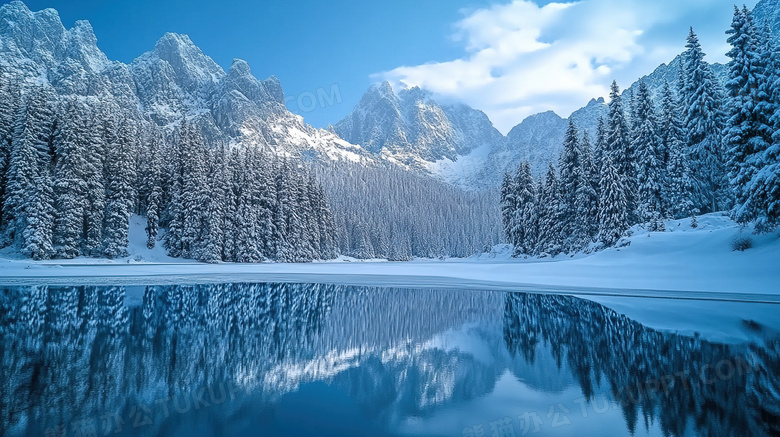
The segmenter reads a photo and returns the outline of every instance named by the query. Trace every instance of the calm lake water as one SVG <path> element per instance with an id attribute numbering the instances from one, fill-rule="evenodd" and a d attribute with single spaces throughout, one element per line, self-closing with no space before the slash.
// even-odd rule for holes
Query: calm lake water
<path id="1" fill-rule="evenodd" d="M 615 298 L 597 302 L 566 296 L 469 291 L 423 290 L 288 284 L 228 284 L 224 285 L 134 287 L 16 287 L 0 290 L 0 435 L 5 436 L 454 436 L 674 436 L 780 435 L 780 306 L 768 304 Z"/>

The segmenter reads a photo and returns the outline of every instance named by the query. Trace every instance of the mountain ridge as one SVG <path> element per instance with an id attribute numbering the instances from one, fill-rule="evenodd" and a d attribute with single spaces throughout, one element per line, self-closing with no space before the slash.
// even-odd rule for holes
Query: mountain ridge
<path id="1" fill-rule="evenodd" d="M 24 87 L 35 86 L 51 87 L 62 98 L 69 96 L 96 97 L 105 103 L 112 102 L 129 111 L 133 118 L 152 122 L 171 133 L 185 115 L 209 142 L 237 145 L 252 144 L 280 155 L 366 162 L 373 160 L 364 150 L 343 140 L 327 130 L 313 128 L 286 108 L 281 83 L 275 76 L 261 81 L 254 77 L 246 61 L 235 60 L 227 72 L 197 47 L 187 35 L 165 33 L 150 51 L 142 54 L 128 64 L 111 60 L 97 47 L 97 38 L 88 20 L 77 21 L 73 28 L 66 29 L 55 9 L 32 12 L 22 1 L 16 0 L 0 7 L 0 69 Z"/>

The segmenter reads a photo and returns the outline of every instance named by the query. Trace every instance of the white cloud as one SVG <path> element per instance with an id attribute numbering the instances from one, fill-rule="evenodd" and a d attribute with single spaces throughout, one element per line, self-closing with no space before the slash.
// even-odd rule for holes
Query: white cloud
<path id="1" fill-rule="evenodd" d="M 409 86 L 418 86 L 450 98 L 456 98 L 486 112 L 499 130 L 506 132 L 528 115 L 552 109 L 564 117 L 583 105 L 591 98 L 606 95 L 613 79 L 626 86 L 683 50 L 688 26 L 694 25 L 706 49 L 711 48 L 716 54 L 722 51 L 730 15 L 733 9 L 727 5 L 707 0 L 584 0 L 566 3 L 551 3 L 541 6 L 529 0 L 516 0 L 472 12 L 454 25 L 454 40 L 464 45 L 464 54 L 460 59 L 397 68 L 388 72 L 377 74 L 375 78 Z M 711 56 L 709 60 L 724 61 L 723 55 Z"/>

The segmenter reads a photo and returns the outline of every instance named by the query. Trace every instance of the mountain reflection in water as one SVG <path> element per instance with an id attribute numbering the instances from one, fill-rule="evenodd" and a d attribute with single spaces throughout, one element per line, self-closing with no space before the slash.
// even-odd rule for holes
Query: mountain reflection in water
<path id="1" fill-rule="evenodd" d="M 129 435 L 157 436 L 322 435 L 583 435 L 780 435 L 780 338 L 760 326 L 748 326 L 757 333 L 750 343 L 720 344 L 702 338 L 654 330 L 595 302 L 563 296 L 448 290 L 444 291 L 291 284 L 229 284 L 221 285 L 138 287 L 5 287 L 0 294 L 0 436 L 74 436 Z"/>

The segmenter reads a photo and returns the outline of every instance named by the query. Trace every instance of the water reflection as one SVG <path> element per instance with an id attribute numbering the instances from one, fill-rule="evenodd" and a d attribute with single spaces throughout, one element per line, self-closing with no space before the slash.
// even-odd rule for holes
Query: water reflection
<path id="1" fill-rule="evenodd" d="M 599 388 L 605 389 L 620 406 L 631 434 L 636 433 L 640 418 L 647 429 L 653 421 L 659 421 L 664 435 L 684 435 L 692 433 L 704 435 L 774 435 L 780 434 L 780 406 L 778 376 L 780 372 L 780 341 L 774 339 L 763 345 L 727 345 L 712 343 L 701 339 L 660 332 L 648 328 L 596 303 L 565 296 L 515 294 L 507 296 L 504 333 L 508 349 L 532 363 L 538 342 L 546 343 L 559 365 L 565 360 L 576 379 L 587 401 L 591 401 Z M 603 381 L 608 387 L 598 387 Z"/>
<path id="2" fill-rule="evenodd" d="M 110 287 L 25 287 L 4 289 L 0 294 L 0 435 L 90 436 L 99 435 L 408 435 L 505 435 L 529 433 L 577 435 L 589 427 L 608 435 L 778 435 L 780 419 L 780 343 L 776 338 L 747 344 L 725 345 L 650 329 L 599 304 L 570 297 L 461 291 L 436 291 L 291 284 L 231 284 L 134 288 Z"/>

